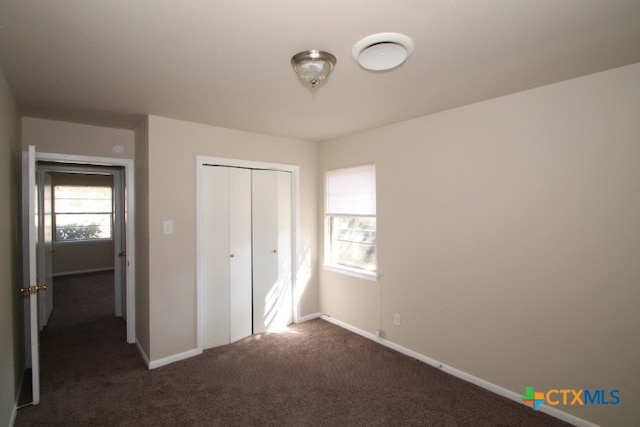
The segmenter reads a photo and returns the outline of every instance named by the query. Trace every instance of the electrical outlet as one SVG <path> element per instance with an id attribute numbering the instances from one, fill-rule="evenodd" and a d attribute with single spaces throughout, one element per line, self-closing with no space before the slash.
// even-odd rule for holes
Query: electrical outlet
<path id="1" fill-rule="evenodd" d="M 401 315 L 397 313 L 395 314 L 394 315 L 394 323 L 396 326 L 400 326 L 401 324 Z"/>

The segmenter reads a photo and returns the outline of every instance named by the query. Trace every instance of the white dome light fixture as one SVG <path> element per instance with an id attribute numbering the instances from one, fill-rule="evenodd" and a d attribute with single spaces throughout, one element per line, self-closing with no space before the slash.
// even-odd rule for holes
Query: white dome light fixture
<path id="1" fill-rule="evenodd" d="M 336 63 L 337 62 L 335 56 L 327 52 L 319 50 L 310 50 L 297 53 L 291 59 L 291 63 L 294 70 L 303 84 L 313 90 L 320 86 L 323 81 L 328 77 Z"/>
<path id="2" fill-rule="evenodd" d="M 352 57 L 357 62 L 365 69 L 373 71 L 380 71 L 389 70 L 397 67 L 404 63 L 406 59 L 412 55 L 414 48 L 414 41 L 409 37 L 399 33 L 386 32 L 371 35 L 364 38 L 356 43 L 352 49 Z"/>

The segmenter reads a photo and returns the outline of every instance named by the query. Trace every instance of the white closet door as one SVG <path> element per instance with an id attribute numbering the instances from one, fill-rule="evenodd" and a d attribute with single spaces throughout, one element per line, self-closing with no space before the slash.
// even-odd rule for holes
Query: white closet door
<path id="1" fill-rule="evenodd" d="M 283 327 L 292 323 L 293 319 L 292 272 L 292 250 L 293 246 L 292 233 L 292 184 L 291 173 L 285 172 L 277 172 L 278 198 L 278 272 L 282 288 L 279 294 L 278 311 L 275 324 Z"/>
<path id="2" fill-rule="evenodd" d="M 230 216 L 229 221 L 230 251 L 229 259 L 230 263 L 230 342 L 234 342 L 252 334 L 252 262 L 251 197 L 251 171 L 247 169 L 230 168 L 229 203 Z"/>
<path id="3" fill-rule="evenodd" d="M 202 247 L 203 307 L 203 344 L 205 349 L 222 345 L 229 344 L 230 316 L 230 261 L 229 221 L 230 217 L 229 202 L 229 192 L 230 172 L 228 167 L 221 167 L 205 166 L 202 171 L 203 232 L 204 236 Z"/>
<path id="4" fill-rule="evenodd" d="M 208 166 L 203 168 L 203 230 L 205 237 L 203 245 L 203 275 L 204 349 L 228 344 L 252 334 L 251 219 L 251 170 L 213 166 Z"/>
<path id="5" fill-rule="evenodd" d="M 291 287 L 291 173 L 265 170 L 254 170 L 252 174 L 253 266 L 253 333 L 255 334 L 284 328 L 290 321 L 292 310 Z"/>

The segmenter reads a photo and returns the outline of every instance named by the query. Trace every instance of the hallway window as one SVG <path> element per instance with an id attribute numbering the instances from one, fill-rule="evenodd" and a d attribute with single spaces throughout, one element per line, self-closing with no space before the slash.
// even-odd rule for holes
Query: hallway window
<path id="1" fill-rule="evenodd" d="M 54 202 L 55 242 L 62 242 L 112 239 L 113 213 L 112 188 L 107 186 L 72 186 L 60 185 L 54 187 Z"/>

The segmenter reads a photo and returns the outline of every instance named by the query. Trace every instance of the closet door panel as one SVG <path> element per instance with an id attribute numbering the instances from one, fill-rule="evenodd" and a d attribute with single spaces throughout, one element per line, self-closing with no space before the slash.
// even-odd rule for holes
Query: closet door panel
<path id="1" fill-rule="evenodd" d="M 286 172 L 258 170 L 253 172 L 253 277 L 253 330 L 254 334 L 283 328 L 291 322 L 292 311 L 291 286 L 291 174 Z"/>
<path id="2" fill-rule="evenodd" d="M 229 210 L 229 168 L 208 166 L 203 168 L 202 174 L 203 180 L 203 232 L 204 236 L 202 250 L 203 304 L 203 345 L 205 349 L 229 343 L 230 312 L 229 307 L 230 294 L 229 289 L 230 272 L 229 263 L 229 253 L 230 247 L 228 226 L 230 217 Z"/>
<path id="3" fill-rule="evenodd" d="M 292 250 L 293 246 L 292 233 L 292 179 L 291 173 L 278 171 L 277 176 L 278 216 L 278 271 L 280 288 L 277 293 L 278 297 L 277 303 L 278 311 L 276 323 L 279 327 L 283 327 L 292 323 L 293 304 L 292 293 Z"/>
<path id="4" fill-rule="evenodd" d="M 252 334 L 252 247 L 251 192 L 251 171 L 247 169 L 230 168 L 230 195 L 229 199 L 230 207 L 229 232 L 230 240 L 230 253 L 228 259 L 230 263 L 230 342 L 234 342 Z"/>
<path id="5" fill-rule="evenodd" d="M 277 251 L 278 247 L 277 232 L 277 176 L 275 171 L 265 170 L 254 170 L 252 174 L 253 187 L 252 192 L 253 251 L 253 334 L 266 332 L 269 328 L 277 310 L 274 295 L 278 286 L 278 256 Z"/>

